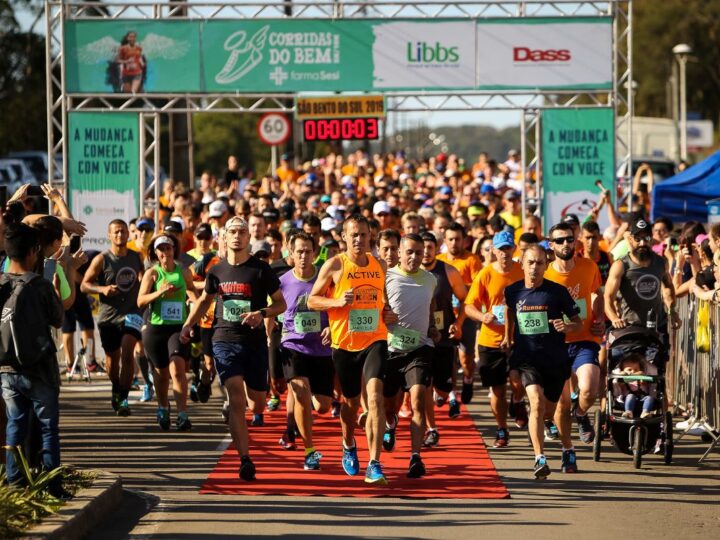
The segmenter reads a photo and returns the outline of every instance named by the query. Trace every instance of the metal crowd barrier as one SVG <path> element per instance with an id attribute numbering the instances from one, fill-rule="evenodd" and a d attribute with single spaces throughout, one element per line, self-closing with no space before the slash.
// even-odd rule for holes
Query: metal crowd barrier
<path id="1" fill-rule="evenodd" d="M 678 311 L 683 324 L 676 334 L 673 345 L 673 398 L 677 407 L 688 413 L 688 428 L 675 440 L 679 440 L 693 428 L 700 427 L 712 441 L 709 447 L 698 462 L 702 462 L 720 442 L 720 384 L 720 305 L 713 302 L 700 301 L 692 294 L 677 300 Z M 710 340 L 708 350 L 704 352 L 698 348 L 698 315 L 703 304 L 709 307 L 709 324 Z"/>

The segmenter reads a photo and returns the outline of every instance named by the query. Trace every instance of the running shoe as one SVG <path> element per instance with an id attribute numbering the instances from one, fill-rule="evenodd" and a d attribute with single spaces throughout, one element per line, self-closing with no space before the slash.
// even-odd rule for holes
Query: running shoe
<path id="1" fill-rule="evenodd" d="M 509 434 L 507 429 L 502 428 L 498 428 L 497 430 L 495 442 L 493 446 L 495 448 L 504 448 L 508 446 L 509 440 Z"/>
<path id="2" fill-rule="evenodd" d="M 364 430 L 367 421 L 368 413 L 364 412 L 359 415 L 357 422 L 358 426 L 359 427 Z"/>
<path id="3" fill-rule="evenodd" d="M 139 377 L 135 377 L 132 382 L 131 385 L 131 390 L 139 390 L 140 388 L 140 382 L 138 378 Z"/>
<path id="4" fill-rule="evenodd" d="M 198 398 L 201 403 L 207 403 L 212 392 L 212 388 L 210 383 L 205 383 L 201 381 L 200 382 L 197 387 L 197 392 Z"/>
<path id="5" fill-rule="evenodd" d="M 390 452 L 394 450 L 396 441 L 396 428 L 392 428 L 386 427 L 386 429 L 383 438 L 383 449 Z"/>
<path id="6" fill-rule="evenodd" d="M 347 449 L 343 448 L 342 466 L 345 472 L 350 476 L 356 476 L 359 472 L 359 462 L 357 454 L 357 448 L 353 447 L 352 449 Z"/>
<path id="7" fill-rule="evenodd" d="M 253 418 L 250 425 L 253 427 L 263 427 L 264 425 L 264 417 L 262 413 L 255 413 L 254 415 L 253 413 Z"/>
<path id="8" fill-rule="evenodd" d="M 114 411 L 117 412 L 121 400 L 120 398 L 120 394 L 115 392 L 114 391 L 111 395 L 111 405 Z"/>
<path id="9" fill-rule="evenodd" d="M 229 402 L 225 401 L 223 404 L 221 411 L 221 416 L 224 424 L 228 424 L 229 420 Z"/>
<path id="10" fill-rule="evenodd" d="M 527 407 L 524 400 L 513 404 L 515 407 L 515 415 L 514 413 L 515 420 L 515 424 L 519 429 L 523 429 L 527 427 L 528 421 L 528 416 Z"/>
<path id="11" fill-rule="evenodd" d="M 305 456 L 304 465 L 304 470 L 320 470 L 320 459 L 322 458 L 322 454 L 316 450 Z"/>
<path id="12" fill-rule="evenodd" d="M 338 401 L 334 400 L 332 401 L 331 410 L 331 417 L 336 418 L 340 417 L 341 412 L 341 403 Z"/>
<path id="13" fill-rule="evenodd" d="M 388 483 L 386 478 L 382 471 L 382 467 L 379 461 L 372 460 L 370 461 L 366 470 L 365 481 L 366 483 L 380 485 L 387 485 Z"/>
<path id="14" fill-rule="evenodd" d="M 256 469 L 254 464 L 248 455 L 241 458 L 241 464 L 239 470 L 239 474 L 240 478 L 246 481 L 252 481 L 256 479 Z"/>
<path id="15" fill-rule="evenodd" d="M 189 395 L 191 400 L 196 403 L 199 401 L 197 390 L 197 387 L 194 381 L 190 386 L 190 390 Z"/>
<path id="16" fill-rule="evenodd" d="M 440 408 L 443 407 L 446 401 L 446 398 L 436 393 L 435 392 L 434 399 L 436 407 Z"/>
<path id="17" fill-rule="evenodd" d="M 270 399 L 267 402 L 267 410 L 270 411 L 277 411 L 280 407 L 280 400 L 279 396 L 275 395 L 272 395 Z"/>
<path id="18" fill-rule="evenodd" d="M 294 450 L 296 447 L 294 430 L 290 429 L 286 429 L 283 434 L 279 440 L 279 445 L 285 450 Z"/>
<path id="19" fill-rule="evenodd" d="M 88 361 L 87 368 L 90 373 L 104 373 L 104 370 L 101 365 L 97 362 L 93 360 L 89 362 Z"/>
<path id="20" fill-rule="evenodd" d="M 423 442 L 423 446 L 428 448 L 433 447 L 438 445 L 440 436 L 438 431 L 434 429 L 426 431 L 425 437 Z"/>
<path id="21" fill-rule="evenodd" d="M 461 413 L 460 408 L 460 404 L 456 401 L 458 400 L 450 400 L 449 402 L 449 406 L 448 415 L 450 419 L 459 417 Z"/>
<path id="22" fill-rule="evenodd" d="M 591 444 L 594 440 L 595 434 L 593 426 L 590 419 L 589 414 L 586 413 L 584 416 L 575 415 L 575 419 L 578 429 L 581 441 L 586 444 Z"/>
<path id="23" fill-rule="evenodd" d="M 419 454 L 415 454 L 411 456 L 407 477 L 410 478 L 420 478 L 426 474 L 426 469 Z"/>
<path id="24" fill-rule="evenodd" d="M 161 429 L 165 431 L 169 430 L 171 422 L 170 419 L 170 412 L 168 408 L 158 407 L 156 414 L 156 418 L 157 422 Z"/>
<path id="25" fill-rule="evenodd" d="M 130 406 L 129 408 L 128 399 L 124 399 L 119 402 L 117 410 L 117 414 L 118 416 L 127 417 L 131 415 Z"/>
<path id="26" fill-rule="evenodd" d="M 545 442 L 558 440 L 559 436 L 559 432 L 557 427 L 552 420 L 545 420 Z"/>
<path id="27" fill-rule="evenodd" d="M 462 386 L 461 397 L 461 402 L 464 404 L 468 404 L 472 401 L 474 390 L 472 381 L 469 383 L 463 382 Z"/>
<path id="28" fill-rule="evenodd" d="M 576 459 L 576 455 L 574 450 L 563 450 L 562 455 L 562 465 L 561 470 L 565 473 L 577 473 L 578 471 Z"/>
<path id="29" fill-rule="evenodd" d="M 183 411 L 184 412 L 179 412 L 175 423 L 178 431 L 190 431 L 192 427 L 192 424 L 188 416 L 187 412 Z"/>
<path id="30" fill-rule="evenodd" d="M 534 475 L 536 479 L 543 480 L 549 476 L 551 471 L 544 456 L 541 456 L 536 459 L 534 466 Z"/>
<path id="31" fill-rule="evenodd" d="M 142 402 L 148 402 L 152 400 L 154 396 L 154 389 L 153 385 L 152 385 L 147 384 L 143 386 L 143 392 L 141 397 L 139 401 Z"/>

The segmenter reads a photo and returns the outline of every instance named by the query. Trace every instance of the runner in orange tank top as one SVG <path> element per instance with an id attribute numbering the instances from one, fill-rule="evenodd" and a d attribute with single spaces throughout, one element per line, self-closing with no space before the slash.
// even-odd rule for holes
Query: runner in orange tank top
<path id="1" fill-rule="evenodd" d="M 343 441 L 343 469 L 352 477 L 360 472 L 354 435 L 363 379 L 366 385 L 369 407 L 366 428 L 370 458 L 365 477 L 367 483 L 383 485 L 387 483 L 380 464 L 382 437 L 385 420 L 383 397 L 383 378 L 387 356 L 387 323 L 395 323 L 398 319 L 386 308 L 385 289 L 385 264 L 369 254 L 370 225 L 364 217 L 356 215 L 344 220 L 342 236 L 347 245 L 347 251 L 328 260 L 321 269 L 308 301 L 308 308 L 328 312 L 331 333 L 334 365 L 345 400 L 341 410 L 341 418 Z"/>

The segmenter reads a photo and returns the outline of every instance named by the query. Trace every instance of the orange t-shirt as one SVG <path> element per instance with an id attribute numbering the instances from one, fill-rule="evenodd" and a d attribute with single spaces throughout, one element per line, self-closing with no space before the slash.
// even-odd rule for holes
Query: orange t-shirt
<path id="1" fill-rule="evenodd" d="M 559 273 L 551 262 L 545 273 L 545 278 L 566 287 L 580 309 L 580 314 L 583 324 L 581 330 L 566 335 L 566 342 L 571 343 L 583 341 L 591 341 L 599 344 L 602 338 L 592 334 L 591 327 L 593 323 L 591 295 L 601 287 L 602 283 L 600 272 L 596 263 L 586 258 L 574 258 L 575 266 L 570 273 Z"/>
<path id="2" fill-rule="evenodd" d="M 478 344 L 485 347 L 498 348 L 504 338 L 505 308 L 504 290 L 508 286 L 525 278 L 520 264 L 513 261 L 510 270 L 506 273 L 498 272 L 491 264 L 482 269 L 473 281 L 468 294 L 465 300 L 465 304 L 471 304 L 481 311 L 484 306 L 486 312 L 492 311 L 497 320 L 497 324 L 486 325 L 482 323 L 479 334 Z"/>
<path id="3" fill-rule="evenodd" d="M 470 286 L 482 268 L 482 263 L 477 255 L 467 252 L 465 254 L 459 257 L 455 257 L 450 261 L 450 253 L 441 253 L 436 258 L 454 267 L 461 274 L 463 281 L 466 286 Z"/>
<path id="4" fill-rule="evenodd" d="M 332 348 L 355 352 L 363 351 L 375 342 L 387 340 L 388 331 L 382 317 L 382 312 L 385 306 L 384 292 L 385 284 L 385 274 L 380 263 L 371 254 L 367 254 L 368 262 L 367 266 L 360 266 L 352 262 L 344 252 L 339 255 L 342 265 L 341 279 L 327 295 L 333 298 L 338 299 L 350 289 L 354 291 L 354 300 L 351 304 L 342 308 L 327 309 L 331 334 Z"/>

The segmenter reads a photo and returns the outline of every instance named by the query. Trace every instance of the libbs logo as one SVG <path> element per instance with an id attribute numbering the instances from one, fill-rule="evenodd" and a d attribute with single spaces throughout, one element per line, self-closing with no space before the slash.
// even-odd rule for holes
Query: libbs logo
<path id="1" fill-rule="evenodd" d="M 459 54 L 458 47 L 446 47 L 437 41 L 434 44 L 421 41 L 413 43 L 409 41 L 406 46 L 407 56 L 407 61 L 411 63 L 455 63 L 459 61 Z"/>
<path id="2" fill-rule="evenodd" d="M 546 49 L 548 50 L 538 49 L 533 50 L 527 47 L 513 47 L 513 62 L 567 62 L 571 60 L 571 51 L 567 49 Z"/>

